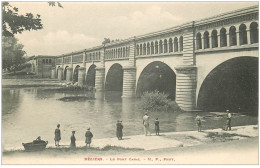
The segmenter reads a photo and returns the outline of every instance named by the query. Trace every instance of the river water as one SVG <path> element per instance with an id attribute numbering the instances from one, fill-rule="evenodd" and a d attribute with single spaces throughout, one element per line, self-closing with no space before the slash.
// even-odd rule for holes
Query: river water
<path id="1" fill-rule="evenodd" d="M 86 93 L 80 93 L 76 92 L 70 93 L 60 93 L 53 90 L 51 91 L 44 88 L 26 88 L 12 89 L 2 88 L 2 142 L 3 148 L 22 147 L 22 142 L 30 142 L 40 136 L 45 140 L 49 141 L 49 143 L 54 143 L 54 131 L 58 122 L 61 126 L 61 143 L 69 144 L 71 131 L 76 130 L 76 141 L 84 141 L 85 132 L 89 126 L 95 138 L 100 138 L 115 137 L 116 125 L 116 120 L 122 120 L 124 127 L 123 131 L 125 136 L 143 134 L 142 117 L 145 112 L 138 105 L 139 99 L 121 99 L 121 92 L 116 92 L 96 93 L 96 99 L 84 101 L 64 102 L 56 99 L 68 96 L 86 95 Z M 158 117 L 160 122 L 160 128 L 161 132 L 183 131 L 193 130 L 197 130 L 194 120 L 195 116 L 194 112 L 180 112 L 166 111 L 164 112 L 150 112 L 148 113 L 152 122 Z M 223 116 L 219 116 L 209 112 L 202 112 L 200 116 L 208 116 L 202 120 L 202 128 L 205 129 L 219 128 L 223 127 L 226 121 Z M 232 124 L 234 126 L 258 124 L 258 116 L 243 115 L 233 115 Z M 154 133 L 154 126 L 152 123 L 150 132 Z"/>

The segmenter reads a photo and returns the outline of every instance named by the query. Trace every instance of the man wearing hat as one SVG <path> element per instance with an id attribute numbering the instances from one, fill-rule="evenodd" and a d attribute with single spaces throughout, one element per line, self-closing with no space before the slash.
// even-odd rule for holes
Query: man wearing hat
<path id="1" fill-rule="evenodd" d="M 59 127 L 60 129 L 60 124 L 58 124 L 56 129 L 55 130 L 55 136 L 54 141 L 55 139 L 55 146 L 58 147 L 59 146 L 59 142 L 61 139 L 61 135 L 60 131 Z"/>
<path id="2" fill-rule="evenodd" d="M 87 147 L 88 143 L 90 148 L 91 141 L 93 137 L 93 135 L 90 131 L 90 128 L 88 128 L 86 134 L 85 132 L 86 141 L 85 139 L 86 147 Z"/>
<path id="3" fill-rule="evenodd" d="M 231 130 L 231 116 L 232 118 L 230 111 L 228 110 L 226 110 L 227 114 L 227 121 L 225 130 L 228 131 L 226 130 Z"/>
<path id="4" fill-rule="evenodd" d="M 76 140 L 75 135 L 75 131 L 72 131 L 71 142 L 70 147 L 72 148 L 76 148 L 76 142 L 75 144 Z"/>
<path id="5" fill-rule="evenodd" d="M 118 140 L 122 140 L 123 132 L 122 133 L 123 128 L 122 121 L 118 120 L 116 126 L 116 133 Z"/>

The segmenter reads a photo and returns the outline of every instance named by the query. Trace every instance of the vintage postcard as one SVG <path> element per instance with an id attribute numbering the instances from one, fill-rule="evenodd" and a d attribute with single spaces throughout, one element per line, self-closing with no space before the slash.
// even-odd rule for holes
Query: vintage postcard
<path id="1" fill-rule="evenodd" d="M 109 2 L 2 2 L 2 144 L 2 165 L 39 164 L 101 165 L 130 164 L 169 165 L 224 164 L 259 164 L 258 159 L 259 130 L 258 125 L 258 96 L 259 6 L 258 2 Z"/>

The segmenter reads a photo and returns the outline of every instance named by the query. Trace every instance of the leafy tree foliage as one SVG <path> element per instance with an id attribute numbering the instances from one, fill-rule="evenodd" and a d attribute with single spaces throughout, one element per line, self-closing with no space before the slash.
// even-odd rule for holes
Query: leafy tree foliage
<path id="1" fill-rule="evenodd" d="M 18 12 L 18 8 L 14 7 L 13 7 L 7 2 L 2 2 L 2 36 L 11 37 L 15 36 L 14 35 L 14 34 L 21 33 L 26 30 L 27 31 L 34 30 L 38 30 L 43 28 L 43 24 L 42 26 L 40 15 L 37 14 L 35 17 L 32 13 L 27 13 L 24 15 L 19 15 Z"/>
<path id="2" fill-rule="evenodd" d="M 49 6 L 56 6 L 56 2 L 57 3 L 58 7 L 64 8 L 63 7 L 60 2 L 58 2 L 50 1 L 52 2 L 48 2 Z"/>
<path id="3" fill-rule="evenodd" d="M 25 62 L 25 58 L 23 57 L 25 53 L 25 51 L 23 51 L 23 47 L 25 47 L 21 44 L 17 42 L 19 41 L 15 38 L 13 37 L 7 37 L 3 36 L 2 39 L 2 67 L 3 69 L 7 69 L 9 71 L 16 71 L 18 67 Z"/>

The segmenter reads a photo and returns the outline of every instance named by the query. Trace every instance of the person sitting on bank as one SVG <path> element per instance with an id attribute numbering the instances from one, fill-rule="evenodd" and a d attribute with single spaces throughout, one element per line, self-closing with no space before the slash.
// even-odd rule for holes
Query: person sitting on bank
<path id="1" fill-rule="evenodd" d="M 54 132 L 55 136 L 55 139 L 54 137 L 55 142 L 55 146 L 58 147 L 59 146 L 59 142 L 61 139 L 61 135 L 60 131 L 59 127 L 60 129 L 60 124 L 58 124 L 56 129 L 55 130 L 55 134 Z"/>
<path id="2" fill-rule="evenodd" d="M 75 131 L 72 131 L 71 140 L 70 148 L 71 147 L 72 148 L 76 148 L 76 142 L 75 144 L 76 140 L 75 135 Z"/>
<path id="3" fill-rule="evenodd" d="M 86 146 L 86 148 L 88 144 L 90 148 L 91 141 L 93 137 L 93 135 L 90 131 L 90 128 L 88 128 L 86 134 L 85 132 L 86 141 L 85 139 Z"/>
<path id="4" fill-rule="evenodd" d="M 227 114 L 227 119 L 226 124 L 225 131 L 230 130 L 231 130 L 231 118 L 232 116 L 229 110 L 226 110 Z"/>
<path id="5" fill-rule="evenodd" d="M 195 122 L 196 120 L 196 124 L 198 128 L 198 132 L 201 132 L 201 116 L 200 118 L 199 113 L 196 114 Z"/>
<path id="6" fill-rule="evenodd" d="M 155 128 L 156 135 L 159 135 L 159 130 L 160 132 L 159 125 L 159 121 L 157 117 L 155 121 L 154 120 Z"/>
<path id="7" fill-rule="evenodd" d="M 122 140 L 123 132 L 122 133 L 123 128 L 122 121 L 119 121 L 118 119 L 116 126 L 117 128 L 116 133 L 118 140 Z"/>

